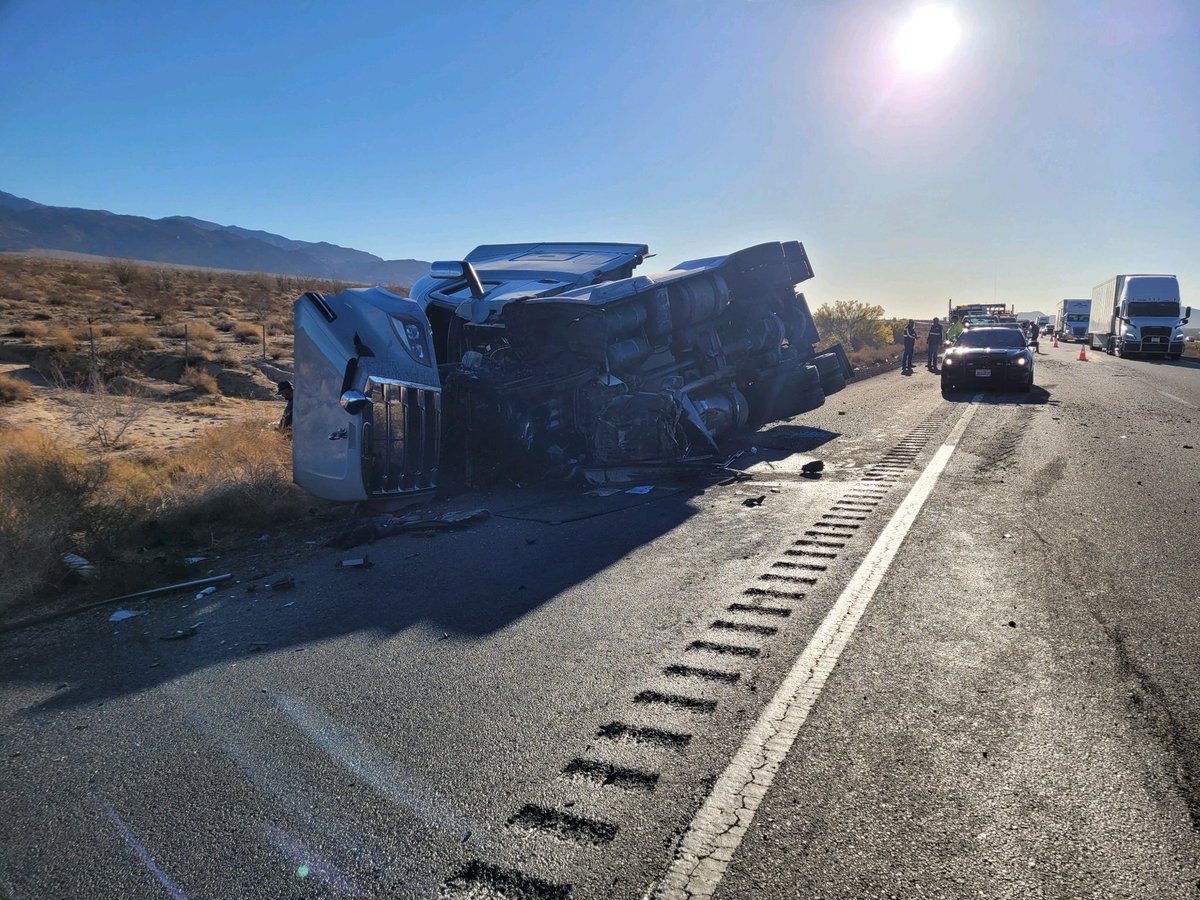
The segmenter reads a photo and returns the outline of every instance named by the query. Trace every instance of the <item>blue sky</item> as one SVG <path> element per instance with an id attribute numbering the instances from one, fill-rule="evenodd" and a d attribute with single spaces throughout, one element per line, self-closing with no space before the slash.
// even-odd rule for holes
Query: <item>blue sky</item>
<path id="1" fill-rule="evenodd" d="M 943 67 L 925 74 L 902 70 L 894 51 L 895 35 L 917 3 L 777 0 L 641 0 L 637 2 L 227 3 L 0 1 L 0 189 L 44 202 L 156 217 L 180 214 L 362 248 L 389 258 L 456 258 L 480 243 L 554 239 L 644 241 L 659 255 L 648 270 L 769 240 L 804 240 L 818 276 L 805 289 L 812 303 L 854 298 L 878 303 L 897 316 L 944 311 L 946 298 L 999 300 L 1047 312 L 1063 296 L 1089 296 L 1091 286 L 1120 271 L 1175 272 L 1187 299 L 1200 308 L 1200 7 L 1175 0 L 953 3 L 963 37 Z"/>

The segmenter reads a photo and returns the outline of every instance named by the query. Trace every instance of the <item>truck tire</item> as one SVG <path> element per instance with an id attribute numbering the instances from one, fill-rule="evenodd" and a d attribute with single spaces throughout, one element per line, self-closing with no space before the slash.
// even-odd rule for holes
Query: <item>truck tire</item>
<path id="1" fill-rule="evenodd" d="M 825 395 L 829 395 L 843 389 L 846 384 L 845 376 L 839 358 L 832 354 L 824 354 L 815 357 L 813 361 L 817 368 L 820 378 L 821 387 Z"/>
<path id="2" fill-rule="evenodd" d="M 1116 355 L 1121 359 L 1127 358 L 1127 351 L 1126 353 L 1124 342 L 1120 342 L 1115 345 L 1116 347 Z"/>

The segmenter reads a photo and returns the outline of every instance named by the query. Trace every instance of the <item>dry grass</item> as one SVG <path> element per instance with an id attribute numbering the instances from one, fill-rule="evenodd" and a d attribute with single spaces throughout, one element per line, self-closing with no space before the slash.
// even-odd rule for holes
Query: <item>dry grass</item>
<path id="1" fill-rule="evenodd" d="M 201 369 L 190 367 L 185 369 L 179 380 L 180 384 L 192 387 L 198 394 L 207 395 L 215 395 L 219 393 L 217 381 L 213 376 Z"/>
<path id="2" fill-rule="evenodd" d="M 29 428 L 0 431 L 0 572 L 0 613 L 10 612 L 59 590 L 70 576 L 61 555 L 77 552 L 94 563 L 102 581 L 98 591 L 120 583 L 123 588 L 157 580 L 169 573 L 133 561 L 149 535 L 169 545 L 186 546 L 198 539 L 245 529 L 261 530 L 304 514 L 305 497 L 291 482 L 290 443 L 265 421 L 252 420 L 213 426 L 196 443 L 181 451 L 122 458 L 95 457 Z"/>
<path id="3" fill-rule="evenodd" d="M 161 348 L 162 344 L 156 339 L 154 329 L 150 326 L 143 323 L 131 322 L 117 324 L 112 330 L 113 336 L 118 339 L 118 345 L 127 349 L 142 352 Z"/>
<path id="4" fill-rule="evenodd" d="M 9 404 L 30 400 L 34 395 L 33 388 L 26 382 L 4 373 L 0 373 L 0 405 Z"/>
<path id="5" fill-rule="evenodd" d="M 232 326 L 232 333 L 237 340 L 243 343 L 251 344 L 258 343 L 261 339 L 262 330 L 260 326 L 249 322 L 238 322 Z"/>

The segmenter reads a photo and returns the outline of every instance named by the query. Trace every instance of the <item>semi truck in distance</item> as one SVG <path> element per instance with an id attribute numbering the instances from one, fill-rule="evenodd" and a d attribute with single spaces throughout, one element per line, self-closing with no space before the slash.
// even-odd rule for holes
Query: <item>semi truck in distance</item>
<path id="1" fill-rule="evenodd" d="M 1091 303 L 1091 299 L 1064 299 L 1059 302 L 1053 323 L 1054 334 L 1062 341 L 1074 341 L 1081 342 L 1085 340 L 1088 334 Z"/>
<path id="2" fill-rule="evenodd" d="M 1126 274 L 1113 277 L 1094 288 L 1089 317 L 1087 340 L 1092 348 L 1123 357 L 1133 354 L 1179 359 L 1184 349 L 1183 325 L 1187 324 L 1192 308 L 1181 309 L 1179 286 L 1175 275 L 1149 274 Z"/>

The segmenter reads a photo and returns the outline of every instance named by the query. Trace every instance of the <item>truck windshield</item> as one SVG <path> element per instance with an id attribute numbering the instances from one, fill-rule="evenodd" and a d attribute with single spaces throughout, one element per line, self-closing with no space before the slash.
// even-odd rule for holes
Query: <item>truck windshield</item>
<path id="1" fill-rule="evenodd" d="M 1020 330 L 1013 328 L 981 328 L 963 332 L 956 342 L 958 346 L 966 347 L 1003 348 L 1020 348 L 1026 346 L 1026 339 Z"/>
<path id="2" fill-rule="evenodd" d="M 1088 315 L 1075 313 L 1077 314 L 1069 314 L 1065 317 L 1068 322 L 1087 322 L 1089 319 Z"/>
<path id="3" fill-rule="evenodd" d="M 1179 303 L 1175 301 L 1131 301 L 1127 303 L 1128 317 L 1179 317 Z"/>

